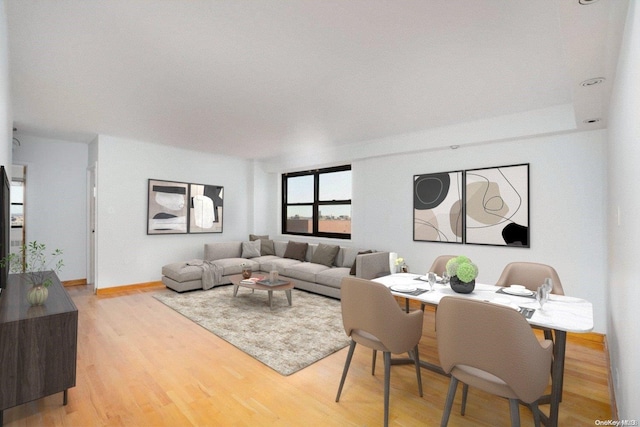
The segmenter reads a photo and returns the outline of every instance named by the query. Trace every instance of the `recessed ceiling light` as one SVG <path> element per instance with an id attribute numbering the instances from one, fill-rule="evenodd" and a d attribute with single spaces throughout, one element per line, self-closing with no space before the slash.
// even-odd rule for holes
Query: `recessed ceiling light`
<path id="1" fill-rule="evenodd" d="M 458 149 L 459 147 L 459 145 L 452 145 L 449 147 L 453 150 Z"/>
<path id="2" fill-rule="evenodd" d="M 593 118 L 591 119 L 587 119 L 583 120 L 583 123 L 588 124 L 596 123 L 601 121 L 601 119 L 599 118 Z"/>
<path id="3" fill-rule="evenodd" d="M 606 79 L 603 77 L 598 77 L 596 78 L 592 78 L 581 82 L 580 85 L 584 87 L 587 87 L 603 83 Z"/>
<path id="4" fill-rule="evenodd" d="M 578 0 L 579 4 L 584 5 L 589 5 L 594 3 L 598 1 L 599 0 Z"/>

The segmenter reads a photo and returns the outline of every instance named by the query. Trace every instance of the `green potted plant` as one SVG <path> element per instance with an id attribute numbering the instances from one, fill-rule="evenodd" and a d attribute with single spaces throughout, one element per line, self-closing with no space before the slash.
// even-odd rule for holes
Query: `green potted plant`
<path id="1" fill-rule="evenodd" d="M 478 274 L 478 268 L 470 259 L 465 256 L 458 256 L 447 261 L 446 268 L 447 272 L 450 277 L 450 283 L 451 287 L 455 292 L 462 293 L 471 293 L 475 287 L 475 280 Z"/>
<path id="2" fill-rule="evenodd" d="M 0 261 L 0 266 L 8 268 L 10 273 L 25 273 L 25 280 L 33 286 L 27 293 L 27 299 L 31 305 L 40 305 L 44 303 L 48 296 L 48 292 L 47 288 L 52 284 L 52 278 L 48 272 L 52 271 L 57 274 L 63 267 L 64 263 L 61 257 L 63 252 L 59 249 L 54 250 L 48 254 L 46 250 L 46 244 L 33 241 L 21 246 L 19 253 L 11 253 Z"/>

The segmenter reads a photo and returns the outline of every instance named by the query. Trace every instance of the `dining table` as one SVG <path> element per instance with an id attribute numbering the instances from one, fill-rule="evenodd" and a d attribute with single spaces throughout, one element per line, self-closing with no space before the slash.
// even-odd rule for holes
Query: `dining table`
<path id="1" fill-rule="evenodd" d="M 412 273 L 398 273 L 372 279 L 388 287 L 393 295 L 411 300 L 418 301 L 422 304 L 437 307 L 441 299 L 448 296 L 475 299 L 508 306 L 522 313 L 532 327 L 553 331 L 553 357 L 551 373 L 551 392 L 539 400 L 539 404 L 549 404 L 549 414 L 542 414 L 541 420 L 544 425 L 557 427 L 558 423 L 559 407 L 562 397 L 567 332 L 578 333 L 587 333 L 593 330 L 593 309 L 590 301 L 570 296 L 550 294 L 548 299 L 541 308 L 533 292 L 487 284 L 476 283 L 472 292 L 467 294 L 456 293 L 448 284 L 439 277 L 432 290 L 426 276 Z M 421 360 L 421 366 L 444 375 L 445 373 L 440 366 Z"/>

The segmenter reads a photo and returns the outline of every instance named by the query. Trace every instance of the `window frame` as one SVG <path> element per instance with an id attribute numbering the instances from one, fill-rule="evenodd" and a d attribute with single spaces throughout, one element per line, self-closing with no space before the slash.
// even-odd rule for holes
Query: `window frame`
<path id="1" fill-rule="evenodd" d="M 281 202 L 281 226 L 282 234 L 307 236 L 318 237 L 344 239 L 351 239 L 351 233 L 346 233 L 324 232 L 319 231 L 319 213 L 321 206 L 330 205 L 348 205 L 352 206 L 352 199 L 331 200 L 319 201 L 320 185 L 320 176 L 323 174 L 348 171 L 352 170 L 351 165 L 343 165 L 334 167 L 286 173 L 282 173 L 281 180 L 282 195 Z M 288 191 L 288 179 L 303 176 L 313 176 L 313 202 L 291 203 L 287 203 Z M 287 212 L 290 206 L 312 206 L 312 229 L 311 233 L 297 232 L 287 231 Z"/>

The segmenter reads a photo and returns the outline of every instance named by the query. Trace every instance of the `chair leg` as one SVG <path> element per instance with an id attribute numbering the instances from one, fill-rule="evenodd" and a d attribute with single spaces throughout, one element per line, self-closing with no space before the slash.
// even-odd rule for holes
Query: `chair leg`
<path id="1" fill-rule="evenodd" d="M 520 427 L 519 405 L 519 401 L 516 399 L 509 399 L 510 412 L 511 424 L 512 427 Z"/>
<path id="2" fill-rule="evenodd" d="M 384 358 L 384 426 L 388 427 L 389 409 L 389 402 L 390 382 L 391 352 L 383 352 Z"/>
<path id="3" fill-rule="evenodd" d="M 423 398 L 423 390 L 421 377 L 421 373 L 419 355 L 418 345 L 417 344 L 412 352 L 412 354 L 415 364 L 417 379 L 419 392 L 419 396 Z"/>
<path id="4" fill-rule="evenodd" d="M 372 375 L 375 375 L 376 360 L 377 356 L 377 352 L 374 348 L 372 358 Z"/>
<path id="5" fill-rule="evenodd" d="M 441 421 L 441 427 L 445 427 L 447 426 L 452 407 L 456 392 L 458 381 L 455 377 L 451 376 L 450 378 L 450 382 L 448 391 L 445 403 L 445 407 L 443 413 Z"/>
<path id="6" fill-rule="evenodd" d="M 347 357 L 343 371 L 343 374 L 340 383 L 336 398 L 336 402 L 338 402 L 340 397 L 341 393 L 347 374 L 356 345 L 355 341 L 351 340 L 351 341 Z"/>
<path id="7" fill-rule="evenodd" d="M 534 426 L 536 427 L 540 427 L 541 423 L 540 411 L 538 406 L 538 402 L 536 401 L 532 403 L 529 406 L 533 414 L 534 422 Z"/>
<path id="8" fill-rule="evenodd" d="M 468 392 L 468 384 L 464 383 L 463 384 L 462 402 L 461 407 L 461 415 L 463 416 L 465 415 L 467 398 Z"/>

